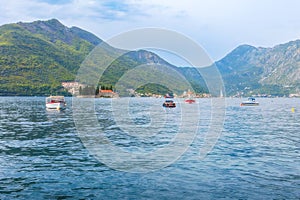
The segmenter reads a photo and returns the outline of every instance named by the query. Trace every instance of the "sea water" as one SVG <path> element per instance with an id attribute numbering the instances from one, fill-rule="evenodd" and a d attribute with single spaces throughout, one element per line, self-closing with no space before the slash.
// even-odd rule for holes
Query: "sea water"
<path id="1" fill-rule="evenodd" d="M 254 107 L 240 107 L 241 99 L 226 99 L 226 104 L 221 132 L 212 149 L 204 158 L 200 158 L 199 153 L 205 142 L 205 134 L 214 118 L 208 108 L 212 99 L 196 99 L 200 109 L 200 117 L 197 132 L 185 151 L 175 160 L 163 166 L 153 170 L 140 172 L 121 170 L 110 166 L 98 159 L 86 145 L 78 133 L 78 128 L 74 120 L 74 110 L 72 106 L 72 98 L 67 98 L 67 109 L 63 111 L 49 111 L 45 109 L 45 97 L 0 97 L 0 199 L 300 199 L 300 100 L 287 98 L 259 99 L 260 106 Z M 111 143 L 129 152 L 138 151 L 145 153 L 153 151 L 157 148 L 163 148 L 171 142 L 178 132 L 182 119 L 180 115 L 183 100 L 175 99 L 178 106 L 174 109 L 163 110 L 162 105 L 164 99 L 144 98 L 133 98 L 128 100 L 128 116 L 119 117 L 117 122 L 113 112 L 112 99 L 93 99 L 95 105 L 93 109 L 86 112 L 94 112 L 99 124 L 99 128 L 107 137 Z M 147 137 L 136 135 L 127 136 L 131 132 L 135 132 L 135 127 L 140 134 L 144 129 Z M 160 131 L 148 129 L 150 123 L 157 123 Z M 159 113 L 165 117 L 166 122 L 162 124 L 154 117 L 161 117 Z M 151 115 L 151 109 L 155 110 L 154 106 L 159 106 L 158 115 Z M 111 152 L 112 159 L 117 155 Z"/>

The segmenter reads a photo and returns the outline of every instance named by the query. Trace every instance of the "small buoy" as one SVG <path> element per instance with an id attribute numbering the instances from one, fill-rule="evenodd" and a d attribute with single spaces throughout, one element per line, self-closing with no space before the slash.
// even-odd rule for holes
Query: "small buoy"
<path id="1" fill-rule="evenodd" d="M 291 109 L 292 114 L 293 113 L 295 112 L 295 108 L 293 106 Z"/>

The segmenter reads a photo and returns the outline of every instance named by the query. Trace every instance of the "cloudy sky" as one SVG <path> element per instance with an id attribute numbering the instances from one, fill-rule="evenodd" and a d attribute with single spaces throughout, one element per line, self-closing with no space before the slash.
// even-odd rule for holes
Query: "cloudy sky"
<path id="1" fill-rule="evenodd" d="M 0 24 L 12 23 L 21 21 L 28 22 L 36 20 L 44 20 L 54 18 L 58 19 L 64 24 L 68 26 L 76 26 L 82 28 L 95 34 L 102 39 L 106 40 L 117 34 L 137 28 L 152 27 L 164 28 L 176 31 L 189 37 L 202 46 L 213 60 L 217 60 L 223 57 L 240 44 L 248 44 L 256 46 L 269 47 L 292 40 L 300 39 L 300 1 L 296 0 L 125 0 L 121 1 L 113 0 L 9 0 L 0 0 Z"/>

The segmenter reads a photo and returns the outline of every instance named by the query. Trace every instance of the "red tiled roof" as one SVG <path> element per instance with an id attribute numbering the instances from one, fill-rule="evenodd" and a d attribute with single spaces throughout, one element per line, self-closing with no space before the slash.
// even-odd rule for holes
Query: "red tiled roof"
<path id="1" fill-rule="evenodd" d="M 113 91 L 111 90 L 100 90 L 101 93 L 113 93 Z"/>

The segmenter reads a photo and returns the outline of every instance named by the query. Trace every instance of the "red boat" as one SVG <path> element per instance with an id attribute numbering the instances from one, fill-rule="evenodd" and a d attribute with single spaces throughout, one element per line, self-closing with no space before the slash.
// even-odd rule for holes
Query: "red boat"
<path id="1" fill-rule="evenodd" d="M 192 104 L 196 102 L 194 99 L 187 99 L 186 98 L 185 103 Z"/>

